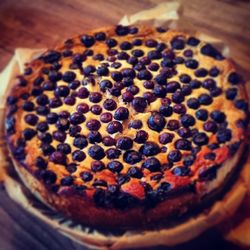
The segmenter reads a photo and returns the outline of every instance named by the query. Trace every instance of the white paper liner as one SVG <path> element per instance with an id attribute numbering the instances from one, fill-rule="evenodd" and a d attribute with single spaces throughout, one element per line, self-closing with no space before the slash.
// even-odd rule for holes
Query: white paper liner
<path id="1" fill-rule="evenodd" d="M 221 201 L 216 202 L 210 210 L 205 213 L 192 218 L 185 222 L 173 228 L 151 231 L 127 231 L 119 235 L 105 233 L 85 227 L 65 218 L 49 208 L 30 195 L 29 192 L 20 181 L 8 173 L 12 166 L 7 162 L 6 155 L 0 150 L 1 154 L 0 159 L 6 159 L 1 165 L 0 178 L 4 179 L 5 188 L 10 197 L 29 212 L 71 239 L 93 249 L 112 249 L 131 248 L 148 247 L 158 245 L 172 246 L 192 239 L 211 227 L 219 223 L 223 217 L 223 219 L 232 215 L 236 211 L 237 207 L 231 204 L 239 204 L 238 200 L 243 200 L 247 190 L 247 184 L 250 179 L 249 171 L 249 166 L 245 165 L 243 173 L 239 179 L 235 184 L 231 192 Z M 180 2 L 168 2 L 159 4 L 154 8 L 136 13 L 130 16 L 124 16 L 119 23 L 125 25 L 139 23 L 144 23 L 156 26 L 172 27 L 179 29 L 178 24 L 180 9 Z M 10 89 L 16 75 L 20 74 L 23 70 L 24 64 L 40 54 L 45 50 L 43 49 L 30 49 L 18 48 L 10 62 L 0 76 L 1 85 L 0 86 L 0 109 L 4 109 L 6 94 Z M 190 29 L 190 27 L 185 27 L 189 32 L 193 33 L 201 39 L 214 44 L 222 49 L 224 57 L 229 55 L 229 50 L 227 46 L 219 40 L 210 36 L 203 34 L 199 34 Z M 230 211 L 228 211 L 227 207 L 230 207 Z"/>

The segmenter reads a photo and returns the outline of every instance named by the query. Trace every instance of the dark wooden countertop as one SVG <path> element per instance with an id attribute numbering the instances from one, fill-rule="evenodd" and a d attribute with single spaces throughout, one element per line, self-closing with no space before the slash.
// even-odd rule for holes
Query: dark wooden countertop
<path id="1" fill-rule="evenodd" d="M 101 1 L 97 0 L 90 1 L 84 0 L 59 0 L 55 1 L 43 0 L 30 1 L 28 0 L 0 0 L 0 71 L 3 69 L 12 56 L 15 48 L 19 47 L 34 48 L 41 48 L 52 47 L 57 43 L 67 38 L 84 31 L 86 29 L 90 29 L 115 24 L 126 14 L 132 14 L 142 9 L 152 8 L 156 3 L 164 2 L 155 0 L 143 0 L 139 1 L 127 0 L 120 1 L 112 0 Z M 183 14 L 186 22 L 192 23 L 196 29 L 218 37 L 230 45 L 231 51 L 231 55 L 245 70 L 250 71 L 250 1 L 244 0 L 223 0 L 217 1 L 193 0 L 183 1 Z M 79 244 L 75 243 L 56 232 L 43 223 L 30 215 L 8 198 L 4 190 L 0 188 L 0 250 L 43 250 L 47 249 L 52 250 L 84 249 Z M 175 248 L 176 250 L 187 249 L 228 249 L 235 250 L 240 248 L 225 242 L 219 236 L 212 233 L 207 233 L 198 240 L 187 245 Z"/>

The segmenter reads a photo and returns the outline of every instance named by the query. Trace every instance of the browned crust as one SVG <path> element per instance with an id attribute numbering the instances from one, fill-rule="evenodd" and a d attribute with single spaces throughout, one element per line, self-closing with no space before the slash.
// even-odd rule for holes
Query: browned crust
<path id="1" fill-rule="evenodd" d="M 36 137 L 27 143 L 26 150 L 28 153 L 24 163 L 25 169 L 16 161 L 17 167 L 21 174 L 28 183 L 32 190 L 36 190 L 40 193 L 44 200 L 61 212 L 75 219 L 80 222 L 93 226 L 102 226 L 114 228 L 132 227 L 141 226 L 146 227 L 151 223 L 159 221 L 163 218 L 170 218 L 174 215 L 181 215 L 200 204 L 203 196 L 204 189 L 208 183 L 202 183 L 200 189 L 201 193 L 186 192 L 170 198 L 160 203 L 154 208 L 146 210 L 142 207 L 136 207 L 121 211 L 117 209 L 107 209 L 96 207 L 91 198 L 93 193 L 93 189 L 84 197 L 76 195 L 68 195 L 63 189 L 60 195 L 52 193 L 46 189 L 46 187 L 29 173 L 34 173 L 35 168 L 34 163 L 35 158 L 41 154 L 40 150 L 36 150 L 39 146 L 39 141 Z M 233 103 L 219 99 L 212 106 L 213 109 L 221 109 L 230 112 L 228 116 L 230 125 L 233 132 L 233 137 L 231 142 L 236 142 L 240 140 L 244 140 L 244 136 L 245 132 L 240 128 L 236 127 L 235 123 L 240 118 L 245 119 L 245 114 L 234 107 Z M 147 27 L 140 27 L 140 33 L 137 35 L 130 35 L 125 38 L 129 40 L 135 37 L 139 37 L 143 38 L 147 37 L 158 38 L 164 41 L 168 41 L 177 35 L 188 37 L 188 35 L 181 32 L 171 31 L 159 35 L 155 30 Z M 208 68 L 215 65 L 223 69 L 221 76 L 221 86 L 224 90 L 228 85 L 227 80 L 228 73 L 234 71 L 235 67 L 232 61 L 228 59 L 221 61 L 216 61 L 212 58 L 207 58 L 206 64 Z M 12 148 L 15 144 L 23 129 L 24 123 L 18 122 L 15 127 L 17 132 L 13 135 L 8 137 L 8 142 Z M 58 179 L 57 184 L 63 176 L 67 175 L 67 171 L 56 164 L 50 163 L 49 168 L 57 173 Z M 223 158 L 222 163 L 229 159 L 228 150 L 221 148 L 218 152 L 216 160 Z M 40 60 L 35 60 L 29 64 L 37 74 L 43 65 Z M 247 100 L 246 92 L 243 85 L 238 85 L 238 97 Z M 105 31 L 110 36 L 115 36 L 114 28 L 100 29 L 89 32 L 89 34 L 93 34 L 98 31 Z M 194 172 L 204 164 L 204 162 L 199 162 L 199 156 L 192 168 Z M 14 96 L 18 96 L 23 90 L 15 86 L 11 92 Z M 14 115 L 17 121 L 22 121 L 23 113 L 20 108 L 19 111 Z M 154 141 L 158 139 L 154 133 L 150 139 Z M 215 139 L 214 135 L 209 138 L 211 144 Z M 199 55 L 198 59 L 202 61 L 204 56 Z M 31 84 L 24 91 L 31 90 Z M 99 52 L 103 52 L 104 48 L 99 47 Z M 72 40 L 78 41 L 80 36 L 78 36 Z M 55 48 L 58 50 L 62 50 L 64 46 Z M 200 158 L 203 157 L 204 152 L 201 152 Z M 119 36 L 118 40 L 122 40 L 124 38 Z M 158 160 L 163 160 L 161 156 Z M 174 180 L 176 185 L 178 180 Z M 28 80 L 32 81 L 32 77 Z M 226 167 L 225 163 L 222 167 Z M 168 176 L 165 177 L 168 181 Z M 194 174 L 194 178 L 197 176 Z"/>

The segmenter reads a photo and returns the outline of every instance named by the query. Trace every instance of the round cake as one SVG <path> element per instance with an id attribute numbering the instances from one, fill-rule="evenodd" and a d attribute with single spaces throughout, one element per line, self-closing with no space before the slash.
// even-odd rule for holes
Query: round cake
<path id="1" fill-rule="evenodd" d="M 140 26 L 119 26 L 95 30 L 65 41 L 63 45 L 47 51 L 38 58 L 27 64 L 23 75 L 19 75 L 7 101 L 5 125 L 7 142 L 15 167 L 26 185 L 46 203 L 64 215 L 86 225 L 106 229 L 146 228 L 171 224 L 186 215 L 191 215 L 198 209 L 204 209 L 208 200 L 215 202 L 220 192 L 227 183 L 230 176 L 236 176 L 237 164 L 243 150 L 247 124 L 248 101 L 242 78 L 237 72 L 233 62 L 225 58 L 216 48 L 188 34 L 172 30 Z"/>

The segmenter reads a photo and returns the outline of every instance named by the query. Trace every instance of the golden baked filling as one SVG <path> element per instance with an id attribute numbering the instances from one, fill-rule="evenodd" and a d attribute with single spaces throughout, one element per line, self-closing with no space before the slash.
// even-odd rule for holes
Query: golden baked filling
<path id="1" fill-rule="evenodd" d="M 17 77 L 17 82 L 7 100 L 6 123 L 6 132 L 8 144 L 14 158 L 20 168 L 24 168 L 51 192 L 61 197 L 77 196 L 79 200 L 87 200 L 96 207 L 108 209 L 127 209 L 139 206 L 145 208 L 154 206 L 186 191 L 201 196 L 206 194 L 206 188 L 216 177 L 221 168 L 226 168 L 225 162 L 236 153 L 244 139 L 247 122 L 248 103 L 241 76 L 236 71 L 234 65 L 229 59 L 225 59 L 213 46 L 185 33 L 160 28 L 118 26 L 91 32 L 65 41 L 64 45 L 48 51 L 27 65 L 24 74 Z"/>

